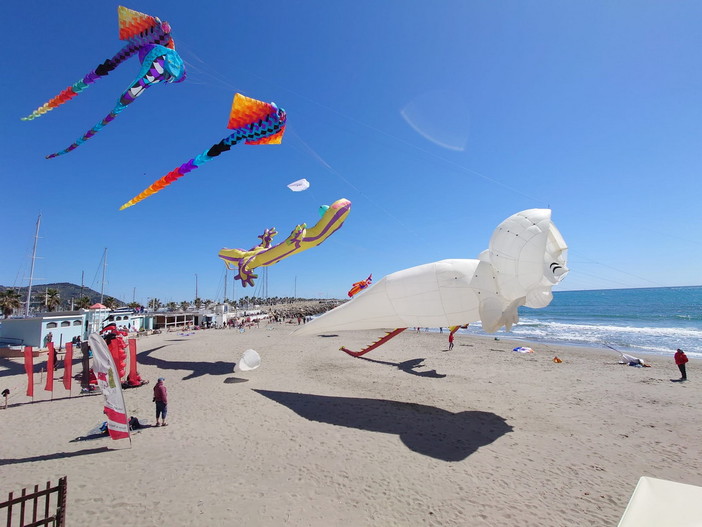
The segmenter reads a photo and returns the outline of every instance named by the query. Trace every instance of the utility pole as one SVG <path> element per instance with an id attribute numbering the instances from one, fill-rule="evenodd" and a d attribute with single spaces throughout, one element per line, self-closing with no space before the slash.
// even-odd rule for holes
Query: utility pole
<path id="1" fill-rule="evenodd" d="M 198 276 L 196 272 L 195 274 L 195 299 L 199 298 L 198 293 Z"/>

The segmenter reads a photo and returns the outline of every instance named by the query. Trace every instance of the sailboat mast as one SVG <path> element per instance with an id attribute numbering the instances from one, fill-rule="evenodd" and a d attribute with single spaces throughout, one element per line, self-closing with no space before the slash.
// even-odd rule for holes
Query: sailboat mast
<path id="1" fill-rule="evenodd" d="M 37 244 L 40 224 L 41 214 L 39 214 L 36 225 L 35 237 L 33 245 L 33 249 L 30 274 L 27 296 L 25 312 L 25 316 L 28 317 L 29 315 L 31 295 L 32 286 L 36 255 Z"/>
<path id="2" fill-rule="evenodd" d="M 107 249 L 106 247 L 104 251 L 103 262 L 102 280 L 101 287 L 101 295 L 100 302 L 102 305 L 104 298 L 104 291 L 105 275 L 107 263 Z"/>

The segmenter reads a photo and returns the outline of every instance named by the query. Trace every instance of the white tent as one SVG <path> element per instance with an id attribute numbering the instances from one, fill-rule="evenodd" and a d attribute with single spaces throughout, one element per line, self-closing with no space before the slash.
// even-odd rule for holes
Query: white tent
<path id="1" fill-rule="evenodd" d="M 641 477 L 634 491 L 618 527 L 697 527 L 702 526 L 702 487 L 648 477 Z"/>

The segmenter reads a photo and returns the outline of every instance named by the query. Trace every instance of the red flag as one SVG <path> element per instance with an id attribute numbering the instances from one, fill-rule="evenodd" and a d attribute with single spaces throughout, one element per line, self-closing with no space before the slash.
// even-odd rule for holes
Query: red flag
<path id="1" fill-rule="evenodd" d="M 137 370 L 137 344 L 136 339 L 129 339 L 128 341 L 130 361 L 130 370 L 129 374 L 128 379 L 130 385 L 135 386 L 139 384 L 139 378 Z"/>
<path id="2" fill-rule="evenodd" d="M 53 342 L 48 342 L 47 346 L 48 348 L 47 373 L 47 378 L 45 387 L 45 391 L 49 391 L 53 392 L 54 370 L 54 360 L 55 350 Z"/>
<path id="3" fill-rule="evenodd" d="M 24 346 L 24 356 L 25 370 L 27 374 L 28 379 L 27 392 L 27 396 L 33 397 L 33 348 L 30 346 Z"/>
<path id="4" fill-rule="evenodd" d="M 70 391 L 72 383 L 72 371 L 73 349 L 73 344 L 69 341 L 66 345 L 66 350 L 64 360 L 64 369 L 63 384 L 65 389 Z"/>

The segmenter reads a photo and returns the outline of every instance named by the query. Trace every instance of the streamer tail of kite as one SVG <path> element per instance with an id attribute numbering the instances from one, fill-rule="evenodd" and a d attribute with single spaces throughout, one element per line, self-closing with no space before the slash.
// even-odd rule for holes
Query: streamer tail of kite
<path id="1" fill-rule="evenodd" d="M 47 159 L 54 158 L 72 151 L 99 132 L 105 126 L 114 120 L 127 106 L 133 102 L 151 86 L 161 82 L 172 83 L 182 82 L 185 78 L 185 68 L 182 60 L 175 50 L 159 45 L 150 45 L 142 48 L 139 53 L 142 58 L 142 68 L 134 82 L 122 95 L 114 108 L 106 117 L 64 150 L 46 156 Z"/>
<path id="2" fill-rule="evenodd" d="M 382 345 L 399 334 L 406 330 L 408 328 L 397 328 L 393 330 L 388 332 L 384 336 L 380 338 L 370 345 L 369 345 L 357 352 L 351 350 L 343 346 L 338 349 L 354 357 L 360 357 Z"/>
<path id="3" fill-rule="evenodd" d="M 163 189 L 181 177 L 224 152 L 229 150 L 232 146 L 242 141 L 247 145 L 280 144 L 285 131 L 286 121 L 286 112 L 272 103 L 267 103 L 250 98 L 237 93 L 234 98 L 227 128 L 235 130 L 232 134 L 210 148 L 159 179 L 139 194 L 121 206 L 120 211 L 130 207 Z"/>
<path id="4" fill-rule="evenodd" d="M 119 38 L 128 42 L 118 53 L 111 58 L 106 60 L 78 81 L 64 90 L 21 120 L 30 121 L 46 113 L 67 102 L 86 89 L 102 77 L 106 76 L 118 66 L 147 45 L 161 45 L 174 50 L 174 42 L 170 35 L 171 28 L 169 24 L 155 17 L 120 6 L 118 10 L 119 27 Z"/>

